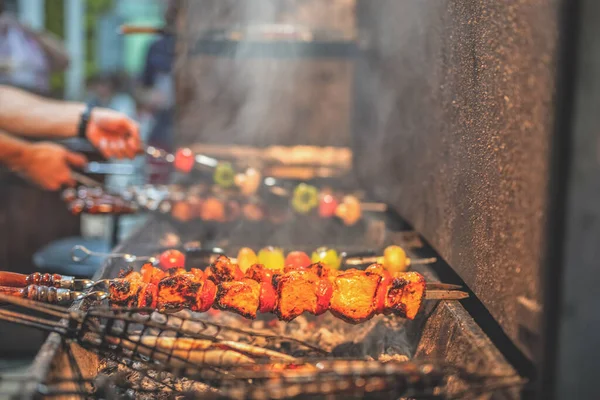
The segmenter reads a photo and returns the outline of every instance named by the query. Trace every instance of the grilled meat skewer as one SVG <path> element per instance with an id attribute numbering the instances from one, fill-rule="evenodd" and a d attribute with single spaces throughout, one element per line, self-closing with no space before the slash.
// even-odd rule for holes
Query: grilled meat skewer
<path id="1" fill-rule="evenodd" d="M 381 265 L 375 264 L 363 271 L 349 270 L 337 273 L 326 268 L 320 264 L 276 274 L 259 265 L 252 267 L 245 276 L 226 256 L 222 256 L 204 272 L 195 268 L 190 272 L 177 270 L 159 279 L 150 275 L 150 282 L 145 282 L 143 276 L 148 279 L 150 267 L 141 272 L 145 275 L 135 272 L 129 272 L 123 278 L 114 280 L 109 283 L 110 300 L 113 305 L 135 307 L 148 307 L 171 311 L 188 308 L 194 311 L 204 312 L 212 307 L 237 313 L 247 318 L 255 318 L 258 313 L 274 312 L 281 320 L 290 321 L 305 312 L 319 315 L 329 310 L 337 317 L 352 323 L 359 323 L 368 320 L 376 314 L 392 314 L 411 319 L 415 318 L 426 295 L 426 285 L 423 276 L 415 272 L 403 273 L 393 277 Z M 463 298 L 464 293 L 456 292 L 458 297 Z"/>

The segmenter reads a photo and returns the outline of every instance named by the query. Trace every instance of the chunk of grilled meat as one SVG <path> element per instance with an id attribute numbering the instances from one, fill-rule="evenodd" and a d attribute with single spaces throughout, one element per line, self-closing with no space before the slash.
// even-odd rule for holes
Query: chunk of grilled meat
<path id="1" fill-rule="evenodd" d="M 158 303 L 163 310 L 168 311 L 173 311 L 185 308 L 194 309 L 196 304 L 196 297 L 202 286 L 202 281 L 196 281 L 194 274 L 189 273 L 187 274 L 173 274 L 162 279 L 158 285 Z"/>
<path id="2" fill-rule="evenodd" d="M 426 284 L 424 277 L 416 272 L 399 273 L 392 275 L 380 264 L 373 264 L 366 269 L 366 272 L 375 273 L 381 277 L 377 295 L 377 312 L 387 314 L 385 315 L 393 314 L 411 319 L 414 319 L 420 309 L 425 296 Z"/>
<path id="3" fill-rule="evenodd" d="M 420 310 L 425 295 L 426 283 L 423 276 L 415 272 L 408 272 L 399 277 L 394 278 L 387 294 L 384 313 L 388 314 L 392 313 L 410 319 L 414 319 Z"/>
<path id="4" fill-rule="evenodd" d="M 236 281 L 222 282 L 218 287 L 216 298 L 216 306 L 221 309 L 233 311 L 247 318 L 255 319 L 260 303 L 260 284 L 254 280 L 248 278 L 244 278 L 240 281 Z"/>
<path id="5" fill-rule="evenodd" d="M 210 280 L 216 283 L 226 282 L 243 279 L 244 275 L 237 264 L 233 263 L 228 257 L 221 255 L 207 268 L 206 274 Z"/>
<path id="6" fill-rule="evenodd" d="M 271 283 L 272 281 L 273 275 L 277 273 L 277 271 L 272 270 L 268 268 L 261 264 L 254 264 L 247 269 L 245 273 L 245 277 L 246 277 L 260 283 L 262 282 Z"/>
<path id="7" fill-rule="evenodd" d="M 381 278 L 378 274 L 354 269 L 350 269 L 338 275 L 333 281 L 333 294 L 331 298 L 329 309 L 336 316 L 346 321 L 355 323 L 364 321 L 370 319 L 375 313 L 375 297 Z"/>
<path id="8" fill-rule="evenodd" d="M 109 292 L 111 300 L 116 306 L 137 307 L 138 305 L 138 295 L 140 291 L 146 284 L 142 279 L 141 273 L 130 271 L 129 270 L 123 278 L 112 280 L 109 285 Z"/>
<path id="9" fill-rule="evenodd" d="M 283 321 L 290 321 L 305 312 L 316 314 L 317 310 L 317 285 L 320 280 L 316 274 L 308 271 L 292 271 L 277 277 L 277 291 L 279 295 L 275 310 L 276 315 Z"/>

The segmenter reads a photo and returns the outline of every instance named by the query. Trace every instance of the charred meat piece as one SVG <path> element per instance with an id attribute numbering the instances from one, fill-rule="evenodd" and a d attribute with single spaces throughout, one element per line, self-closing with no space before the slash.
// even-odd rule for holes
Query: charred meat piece
<path id="1" fill-rule="evenodd" d="M 238 265 L 233 263 L 228 257 L 221 255 L 207 268 L 207 275 L 209 280 L 210 278 L 213 282 L 218 283 L 231 281 L 243 279 L 244 275 L 241 271 Z"/>
<path id="2" fill-rule="evenodd" d="M 357 323 L 365 321 L 373 317 L 375 313 L 375 297 L 381 277 L 374 273 L 352 269 L 339 274 L 333 281 L 333 292 L 330 303 L 330 311 L 336 316 L 348 322 Z"/>
<path id="3" fill-rule="evenodd" d="M 244 277 L 254 280 L 258 282 L 264 282 L 271 283 L 273 275 L 275 271 L 266 267 L 261 264 L 254 264 L 247 269 Z"/>
<path id="4" fill-rule="evenodd" d="M 275 312 L 280 319 L 284 321 L 290 321 L 297 317 L 306 311 L 315 314 L 317 310 L 317 295 L 316 291 L 319 278 L 316 274 L 306 271 L 292 271 L 279 277 L 277 287 L 277 291 L 279 295 L 276 307 Z"/>
<path id="5" fill-rule="evenodd" d="M 218 285 L 218 289 L 216 297 L 216 303 L 218 308 L 235 312 L 247 318 L 252 319 L 256 318 L 257 311 L 259 307 L 260 299 L 260 284 L 252 279 L 246 278 L 240 281 L 223 282 Z"/>
<path id="6" fill-rule="evenodd" d="M 126 276 L 123 278 L 111 281 L 109 285 L 109 290 L 111 301 L 116 305 L 130 307 L 138 307 L 138 295 L 140 291 L 145 285 L 140 274 L 136 272 L 128 272 Z"/>
<path id="7" fill-rule="evenodd" d="M 158 285 L 158 304 L 160 309 L 167 311 L 174 311 L 186 308 L 194 308 L 196 304 L 196 298 L 198 293 L 202 287 L 202 282 L 198 282 L 193 274 L 188 273 L 186 274 L 176 274 L 163 278 Z"/>
<path id="8" fill-rule="evenodd" d="M 385 309 L 386 314 L 392 313 L 396 315 L 410 319 L 414 319 L 421 308 L 422 302 L 425 296 L 426 283 L 423 276 L 415 272 L 402 273 L 400 277 L 393 278 L 387 294 Z"/>

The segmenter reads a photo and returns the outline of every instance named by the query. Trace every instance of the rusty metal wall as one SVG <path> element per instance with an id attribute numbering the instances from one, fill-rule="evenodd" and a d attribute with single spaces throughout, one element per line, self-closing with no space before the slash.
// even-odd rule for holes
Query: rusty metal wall
<path id="1" fill-rule="evenodd" d="M 514 342 L 531 356 L 531 352 L 523 337 L 523 322 L 517 317 L 519 298 L 534 309 L 541 304 L 539 278 L 544 229 L 548 172 L 548 143 L 552 126 L 557 4 L 550 0 L 520 0 L 508 1 L 486 0 L 358 0 L 357 21 L 362 51 L 355 67 L 354 141 L 356 172 L 363 185 L 383 200 L 388 202 L 422 234 L 472 289 Z M 523 313 L 526 319 L 534 316 Z"/>

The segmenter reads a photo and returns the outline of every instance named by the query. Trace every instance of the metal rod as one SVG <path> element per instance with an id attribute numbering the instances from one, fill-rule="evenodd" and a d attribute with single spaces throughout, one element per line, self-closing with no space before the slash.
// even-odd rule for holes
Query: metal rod
<path id="1" fill-rule="evenodd" d="M 372 263 L 377 263 L 382 256 L 370 256 L 368 257 L 351 257 L 344 260 L 344 264 L 349 265 L 360 265 Z M 432 257 L 430 258 L 419 259 L 415 259 L 407 258 L 406 261 L 406 265 L 418 265 L 431 264 L 437 262 L 437 257 Z"/>
<path id="2" fill-rule="evenodd" d="M 107 253 L 95 252 L 88 249 L 84 246 L 80 245 L 77 245 L 72 248 L 71 253 L 71 258 L 76 262 L 81 262 L 87 259 L 92 256 L 112 258 L 123 258 L 127 262 L 142 261 L 146 260 L 152 262 L 156 261 L 155 257 L 151 256 L 138 256 L 126 253 Z"/>
<path id="3" fill-rule="evenodd" d="M 16 313 L 6 310 L 0 309 L 0 319 L 5 321 L 30 327 L 40 329 L 45 331 L 52 332 L 64 333 L 64 327 L 60 326 L 61 329 L 56 329 L 59 327 L 53 325 L 48 322 L 54 323 L 54 321 L 48 321 L 44 320 L 18 313 Z"/>
<path id="4" fill-rule="evenodd" d="M 463 289 L 461 285 L 448 284 L 444 283 L 430 282 L 432 283 L 427 283 L 426 286 L 428 290 L 456 290 Z"/>
<path id="5" fill-rule="evenodd" d="M 63 311 L 58 311 L 57 306 L 55 306 L 26 299 L 16 297 L 2 294 L 0 294 L 0 302 L 3 302 L 24 307 L 25 308 L 55 316 L 59 318 L 68 318 L 69 316 L 68 309 L 61 307 L 59 309 Z"/>
<path id="6" fill-rule="evenodd" d="M 92 187 L 103 187 L 104 185 L 98 181 L 87 176 L 83 174 L 79 173 L 75 171 L 71 171 L 71 175 L 73 179 L 74 179 L 78 182 L 84 185 Z"/>
<path id="7" fill-rule="evenodd" d="M 430 300 L 459 300 L 464 299 L 469 297 L 469 294 L 465 292 L 453 290 L 427 290 L 425 295 L 425 299 Z"/>
<path id="8" fill-rule="evenodd" d="M 431 258 L 417 259 L 413 259 L 407 258 L 407 264 L 410 265 L 419 265 L 432 264 L 438 261 L 436 257 L 429 257 Z"/>
<path id="9" fill-rule="evenodd" d="M 360 203 L 361 209 L 362 211 L 371 212 L 386 212 L 388 208 L 387 204 L 383 203 L 367 202 L 362 202 Z"/>

